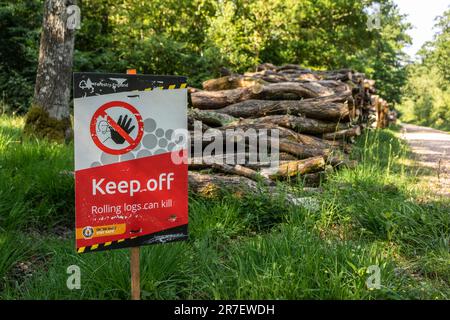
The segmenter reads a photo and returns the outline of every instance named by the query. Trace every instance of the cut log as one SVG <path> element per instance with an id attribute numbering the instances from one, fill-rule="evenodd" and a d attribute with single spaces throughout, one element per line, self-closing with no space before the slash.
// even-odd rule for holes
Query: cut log
<path id="1" fill-rule="evenodd" d="M 257 143 L 262 139 L 272 148 L 278 146 L 279 152 L 288 153 L 294 156 L 298 159 L 303 159 L 321 155 L 322 156 L 327 156 L 338 147 L 338 144 L 330 143 L 326 140 L 311 136 L 300 134 L 286 128 L 280 127 L 270 124 L 266 127 L 259 124 L 257 130 L 251 131 L 251 126 L 222 127 L 211 129 L 199 136 L 195 137 L 192 131 L 190 135 L 191 149 L 195 145 L 205 147 L 211 144 L 218 137 L 222 138 L 223 148 L 222 152 L 225 153 L 226 147 L 226 143 L 230 144 L 236 142 L 245 143 L 246 149 L 250 149 L 250 143 Z M 275 136 L 262 135 L 261 129 L 267 130 L 268 126 L 272 130 L 280 128 L 278 140 L 275 140 Z M 230 129 L 240 129 L 241 133 Z"/>
<path id="2" fill-rule="evenodd" d="M 257 182 L 241 176 L 236 176 L 213 174 L 215 175 L 207 174 L 203 174 L 196 172 L 189 172 L 188 178 L 190 191 L 206 197 L 216 197 L 220 195 L 223 190 L 231 191 L 235 194 L 240 195 L 264 191 L 259 187 Z M 283 197 L 285 197 L 287 203 L 294 205 L 296 205 L 296 197 L 288 192 L 289 193 L 283 193 Z M 267 186 L 267 192 L 272 196 L 277 196 L 279 195 L 277 187 Z"/>
<path id="3" fill-rule="evenodd" d="M 231 166 L 243 166 L 254 170 L 266 167 L 270 167 L 271 163 L 266 159 L 262 160 L 259 156 L 259 154 L 239 153 L 233 154 L 226 154 L 206 156 L 190 157 L 189 160 L 189 170 L 198 170 L 207 169 L 212 167 L 216 164 L 221 165 L 223 164 Z M 294 158 L 293 160 L 299 160 Z"/>
<path id="4" fill-rule="evenodd" d="M 280 139 L 278 142 L 278 152 L 279 150 L 278 157 L 282 157 L 284 158 L 279 160 L 291 159 L 293 160 L 304 159 L 317 156 L 322 156 L 326 157 L 331 154 L 333 149 L 323 148 L 318 148 L 315 146 L 304 145 L 304 144 L 294 142 L 284 139 Z M 213 156 L 219 159 L 225 158 L 228 159 L 227 163 L 231 164 L 233 163 L 234 155 L 232 154 L 227 154 L 224 146 L 222 152 L 218 153 L 217 152 L 213 155 L 209 156 L 204 155 L 208 159 Z M 212 143 L 210 140 L 204 139 L 200 141 L 191 142 L 191 154 L 195 154 L 194 146 L 196 142 L 199 144 L 197 144 L 199 147 L 201 142 L 202 149 Z M 242 159 L 250 159 L 254 162 L 261 158 L 259 158 L 251 155 L 258 155 L 255 153 L 249 153 L 250 155 L 245 155 Z M 272 158 L 277 156 L 273 153 L 276 150 L 272 150 L 272 154 Z M 249 147 L 245 146 L 246 152 L 249 152 Z M 266 156 L 268 157 L 271 155 L 267 154 Z M 199 157 L 194 157 L 195 160 Z"/>
<path id="5" fill-rule="evenodd" d="M 286 100 L 296 100 L 302 98 L 313 98 L 323 96 L 328 96 L 334 94 L 332 90 L 323 86 L 318 83 L 314 82 L 297 83 L 293 82 L 284 82 L 265 85 L 256 85 L 251 87 L 217 91 L 205 91 L 195 92 L 191 94 L 191 102 L 194 107 L 200 109 L 219 109 L 238 102 L 253 99 Z"/>
<path id="6" fill-rule="evenodd" d="M 225 126 L 237 120 L 237 119 L 232 116 L 222 113 L 211 111 L 201 110 L 192 108 L 188 108 L 188 118 L 203 122 L 205 124 L 211 127 L 218 127 Z"/>
<path id="7" fill-rule="evenodd" d="M 250 130 L 254 130 L 257 132 L 273 130 L 278 130 L 278 139 L 287 139 L 291 141 L 300 143 L 305 145 L 309 145 L 312 147 L 316 147 L 322 149 L 337 147 L 340 147 L 342 143 L 339 141 L 335 141 L 325 140 L 314 136 L 302 134 L 290 129 L 283 127 L 277 125 L 272 123 L 242 123 L 242 120 L 223 127 L 217 128 L 216 129 L 224 131 L 229 129 L 238 130 L 238 129 L 247 132 Z"/>
<path id="8" fill-rule="evenodd" d="M 300 72 L 287 72 L 292 70 L 287 70 L 279 74 L 281 75 L 289 79 L 288 80 L 288 81 L 293 82 L 315 81 L 317 81 L 321 80 L 318 76 L 312 73 Z M 261 78 L 264 79 L 264 78 L 265 77 Z"/>
<path id="9" fill-rule="evenodd" d="M 260 79 L 269 83 L 275 83 L 288 82 L 292 82 L 290 78 L 284 75 L 274 73 L 270 74 L 269 72 L 265 72 L 264 74 L 260 75 L 255 75 L 255 79 L 256 78 Z"/>
<path id="10" fill-rule="evenodd" d="M 244 101 L 236 104 L 230 105 L 224 108 L 216 110 L 217 112 L 227 114 L 234 117 L 251 118 L 260 117 L 270 115 L 284 114 L 303 115 L 309 118 L 332 121 L 336 121 L 348 119 L 349 115 L 349 107 L 348 102 L 353 100 L 350 93 L 341 95 L 335 95 L 298 101 L 293 100 L 283 101 L 251 100 Z"/>
<path id="11" fill-rule="evenodd" d="M 328 140 L 339 140 L 348 138 L 358 136 L 361 134 L 361 128 L 359 125 L 348 129 L 342 130 L 332 133 L 328 133 L 323 135 L 323 139 Z"/>
<path id="12" fill-rule="evenodd" d="M 291 130 L 290 131 L 296 134 L 294 140 L 290 139 L 299 143 L 320 149 L 334 149 L 340 147 L 341 145 L 339 142 L 326 140 L 313 136 L 297 133 Z"/>
<path id="13" fill-rule="evenodd" d="M 284 127 L 294 130 L 299 133 L 320 134 L 329 133 L 337 131 L 344 130 L 348 128 L 348 126 L 342 123 L 327 122 L 298 116 L 288 115 L 273 115 L 260 118 L 252 119 L 247 119 L 239 120 L 235 125 L 260 124 L 273 124 Z"/>
<path id="14" fill-rule="evenodd" d="M 205 91 L 195 92 L 190 95 L 193 107 L 200 109 L 217 109 L 222 108 L 228 105 L 236 103 L 242 101 L 254 98 L 257 94 L 253 91 L 258 91 L 260 87 L 255 85 L 254 87 L 244 88 L 239 88 L 230 90 L 214 91 Z"/>
<path id="15" fill-rule="evenodd" d="M 327 88 L 331 90 L 336 94 L 345 94 L 350 95 L 351 93 L 351 87 L 345 83 L 340 81 L 328 80 L 322 80 L 317 82 L 319 84 L 323 87 Z"/>
<path id="16" fill-rule="evenodd" d="M 240 165 L 236 165 L 220 164 L 214 163 L 213 165 L 212 163 L 212 168 L 219 170 L 225 173 L 237 175 L 245 177 L 257 182 L 261 182 L 268 186 L 273 185 L 274 185 L 274 182 L 269 179 L 265 177 L 264 177 L 257 172 L 249 168 L 244 167 Z"/>
<path id="17" fill-rule="evenodd" d="M 262 66 L 257 68 L 257 72 L 253 73 L 246 73 L 245 75 L 250 77 L 262 79 L 267 78 L 270 82 L 305 81 L 305 80 L 312 81 L 316 81 L 327 80 L 345 82 L 354 81 L 355 73 L 352 69 L 346 69 L 330 71 L 314 71 L 310 69 L 305 69 L 300 66 L 291 64 L 279 67 L 273 66 Z"/>
<path id="18" fill-rule="evenodd" d="M 280 164 L 279 168 L 274 173 L 274 169 L 262 169 L 261 174 L 271 179 L 276 179 L 292 177 L 309 173 L 320 171 L 324 169 L 325 165 L 325 161 L 323 157 L 319 156 L 303 160 L 293 161 L 285 163 Z"/>
<path id="19" fill-rule="evenodd" d="M 304 82 L 300 83 L 292 82 L 286 82 L 282 83 L 269 84 L 263 87 L 261 92 L 255 99 L 285 100 L 296 100 L 300 98 L 313 98 L 326 96 L 333 95 L 334 91 L 322 85 L 318 82 Z"/>
<path id="20" fill-rule="evenodd" d="M 315 146 L 304 145 L 299 143 L 293 142 L 286 139 L 280 139 L 279 143 L 279 147 L 280 151 L 291 154 L 295 156 L 299 159 L 304 159 L 313 157 L 320 156 L 324 157 L 329 155 L 331 151 L 330 149 L 326 149 L 318 148 Z"/>
<path id="21" fill-rule="evenodd" d="M 230 76 L 227 76 L 215 79 L 210 79 L 202 83 L 204 90 L 211 91 L 227 90 L 232 89 L 247 87 L 251 87 L 257 85 L 261 85 L 268 84 L 264 80 L 255 78 L 238 75 L 234 75 Z"/>
<path id="22" fill-rule="evenodd" d="M 233 176 L 214 174 L 215 175 L 207 174 L 203 174 L 195 172 L 190 171 L 188 176 L 189 186 L 190 190 L 201 195 L 209 197 L 214 196 L 218 196 L 222 190 L 231 190 L 241 192 L 258 191 L 258 184 L 255 182 L 247 178 L 239 176 Z"/>

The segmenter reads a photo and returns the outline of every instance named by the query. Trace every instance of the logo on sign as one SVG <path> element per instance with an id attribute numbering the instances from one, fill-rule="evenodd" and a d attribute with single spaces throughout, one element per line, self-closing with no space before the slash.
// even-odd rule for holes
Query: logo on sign
<path id="1" fill-rule="evenodd" d="M 83 228 L 82 233 L 84 238 L 88 239 L 92 238 L 92 237 L 94 233 L 94 229 L 92 227 L 88 226 Z"/>

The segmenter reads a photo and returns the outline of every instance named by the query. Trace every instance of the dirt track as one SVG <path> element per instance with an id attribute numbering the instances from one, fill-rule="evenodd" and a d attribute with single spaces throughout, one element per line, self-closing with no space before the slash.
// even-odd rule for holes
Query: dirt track
<path id="1" fill-rule="evenodd" d="M 430 168 L 432 173 L 431 175 L 424 177 L 432 190 L 435 190 L 436 194 L 443 195 L 450 197 L 450 134 L 445 132 L 425 127 L 407 124 L 402 124 L 402 138 L 406 140 L 411 147 L 416 156 L 417 164 L 423 167 Z"/>

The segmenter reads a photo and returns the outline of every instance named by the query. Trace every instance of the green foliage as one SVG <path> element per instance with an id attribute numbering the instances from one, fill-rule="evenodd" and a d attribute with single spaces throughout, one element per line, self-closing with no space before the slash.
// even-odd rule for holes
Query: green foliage
<path id="1" fill-rule="evenodd" d="M 37 66 L 39 39 L 39 31 L 42 21 L 42 16 L 43 0 L 22 1 L 10 0 L 0 0 L 0 100 L 9 112 L 22 112 L 26 111 L 31 100 L 34 90 L 34 86 L 35 74 Z"/>
<path id="2" fill-rule="evenodd" d="M 405 57 L 401 50 L 410 40 L 406 32 L 410 25 L 404 22 L 398 10 L 392 1 L 381 1 L 382 11 L 380 25 L 382 30 L 371 30 L 367 29 L 368 7 L 375 1 L 314 1 L 310 0 L 298 1 L 270 1 L 257 0 L 253 1 L 226 1 L 217 5 L 217 14 L 211 21 L 208 38 L 224 57 L 231 68 L 242 72 L 262 62 L 271 62 L 276 64 L 289 63 L 299 63 L 305 66 L 320 69 L 354 68 L 377 80 L 377 86 L 381 95 L 390 102 L 396 103 L 400 101 L 400 88 L 405 84 L 406 76 L 403 64 Z"/>
<path id="3" fill-rule="evenodd" d="M 421 54 L 425 64 L 434 65 L 438 68 L 439 72 L 443 77 L 447 84 L 450 82 L 450 68 L 448 62 L 450 58 L 450 7 L 443 15 L 436 18 L 437 22 L 434 28 L 437 28 L 437 32 L 434 37 L 434 40 L 430 42 L 425 44 L 422 50 Z"/>
<path id="4" fill-rule="evenodd" d="M 0 291 L 5 290 L 7 283 L 7 276 L 11 274 L 13 268 L 14 268 L 18 261 L 28 258 L 29 254 L 29 250 L 23 240 L 16 236 L 9 234 L 0 231 L 0 245 L 1 249 L 0 258 Z"/>
<path id="5" fill-rule="evenodd" d="M 16 117 L 9 118 L 0 116 L 0 199 L 0 231 L 12 231 L 21 229 L 34 228 L 42 230 L 52 228 L 56 225 L 64 226 L 71 225 L 74 212 L 73 179 L 66 170 L 73 170 L 73 147 L 43 140 L 21 137 L 25 119 Z"/>
<path id="6" fill-rule="evenodd" d="M 77 31 L 75 47 L 74 71 L 124 72 L 128 68 L 137 68 L 140 73 L 185 75 L 189 77 L 189 84 L 198 88 L 205 79 L 218 76 L 222 67 L 238 72 L 244 72 L 263 62 L 271 62 L 276 64 L 297 63 L 316 69 L 354 68 L 378 80 L 381 95 L 388 100 L 395 102 L 399 100 L 399 89 L 404 83 L 401 49 L 409 40 L 405 33 L 408 26 L 398 12 L 392 0 L 381 0 L 383 10 L 380 30 L 367 30 L 368 7 L 378 1 L 342 0 L 335 1 L 323 0 L 253 0 L 249 1 L 179 0 L 152 1 L 130 0 L 80 0 L 82 19 L 81 30 Z M 42 0 L 34 0 L 19 4 L 11 0 L 0 0 L 0 39 L 9 45 L 0 47 L 0 90 L 5 104 L 22 112 L 28 109 L 33 90 L 38 48 L 38 35 L 42 11 Z"/>
<path id="7" fill-rule="evenodd" d="M 401 99 L 401 88 L 406 84 L 407 74 L 405 66 L 407 62 L 406 54 L 401 50 L 411 41 L 410 37 L 406 33 L 411 26 L 410 24 L 402 22 L 404 16 L 400 15 L 398 8 L 391 2 L 385 2 L 382 6 L 380 23 L 383 28 L 375 33 L 373 43 L 363 51 L 363 56 L 359 57 L 358 62 L 362 64 L 360 69 L 365 71 L 368 76 L 376 80 L 377 93 L 393 105 L 400 103 Z"/>
<path id="8" fill-rule="evenodd" d="M 408 67 L 408 82 L 405 88 L 402 104 L 399 108 L 403 115 L 402 120 L 428 126 L 432 126 L 438 129 L 450 130 L 450 71 L 448 62 L 450 57 L 450 10 L 447 10 L 438 20 L 436 26 L 438 29 L 433 41 L 425 44 L 419 53 L 421 60 Z"/>
<path id="9" fill-rule="evenodd" d="M 403 114 L 402 120 L 409 122 L 413 122 L 421 125 L 432 126 L 439 129 L 450 130 L 450 88 L 442 75 L 441 75 L 437 66 L 427 66 L 418 65 L 411 67 L 409 80 L 405 91 L 405 95 L 400 110 Z"/>
<path id="10" fill-rule="evenodd" d="M 212 1 L 205 0 L 187 1 L 158 1 L 144 2 L 135 0 L 119 1 L 104 0 L 100 1 L 87 0 L 82 2 L 83 21 L 82 26 L 76 41 L 75 70 L 82 71 L 123 72 L 128 68 L 136 68 L 140 73 L 188 75 L 191 85 L 199 86 L 204 79 L 218 73 L 222 60 L 215 48 L 205 46 L 205 32 L 208 28 L 207 17 L 213 14 Z"/>

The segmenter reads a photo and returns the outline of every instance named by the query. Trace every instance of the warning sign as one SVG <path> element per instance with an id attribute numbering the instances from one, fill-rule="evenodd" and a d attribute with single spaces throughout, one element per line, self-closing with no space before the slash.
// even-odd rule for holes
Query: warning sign
<path id="1" fill-rule="evenodd" d="M 136 148 L 142 139 L 144 129 L 142 118 L 137 109 L 128 103 L 121 101 L 112 101 L 101 106 L 94 114 L 91 121 L 90 128 L 91 136 L 97 147 L 107 153 L 117 155 L 124 154 Z"/>
<path id="2" fill-rule="evenodd" d="M 187 238 L 188 209 L 187 200 L 187 163 L 173 160 L 187 154 L 186 139 L 179 139 L 175 133 L 187 128 L 187 105 L 186 78 L 139 75 L 76 73 L 74 77 L 75 180 L 76 198 L 76 246 L 79 253 L 183 240 Z"/>

